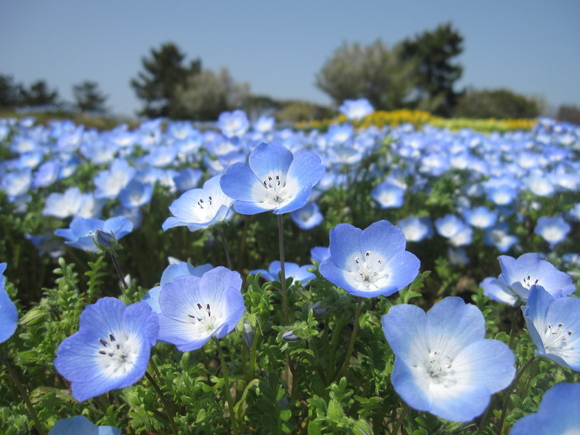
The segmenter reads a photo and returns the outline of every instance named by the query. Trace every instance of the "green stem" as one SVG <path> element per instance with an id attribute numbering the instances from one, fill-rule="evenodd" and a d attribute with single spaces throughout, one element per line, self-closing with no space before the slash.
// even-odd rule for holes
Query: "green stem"
<path id="1" fill-rule="evenodd" d="M 111 254 L 112 261 L 117 272 L 119 278 L 121 282 L 126 290 L 128 289 L 128 286 L 121 271 L 120 266 L 116 257 L 116 255 L 111 252 L 110 256 Z"/>
<path id="2" fill-rule="evenodd" d="M 497 434 L 501 435 L 507 411 L 507 407 L 510 396 L 512 392 L 516 387 L 524 372 L 525 372 L 535 359 L 535 355 L 532 355 L 530 358 L 518 372 L 515 377 L 513 381 L 508 388 L 505 393 L 504 399 L 502 405 L 502 412 L 499 424 L 498 425 L 498 429 Z"/>
<path id="3" fill-rule="evenodd" d="M 213 338 L 215 341 L 217 347 L 221 365 L 224 381 L 224 390 L 226 398 L 228 405 L 231 422 L 232 427 L 231 427 L 233 435 L 237 433 L 237 424 L 235 416 L 234 405 L 233 399 L 231 395 L 230 389 L 230 385 L 227 366 L 219 341 L 214 336 Z"/>
<path id="4" fill-rule="evenodd" d="M 29 410 L 30 414 L 34 421 L 39 434 L 44 435 L 45 433 L 39 419 L 37 414 L 30 400 L 27 392 L 24 386 L 20 381 L 16 373 L 13 369 L 9 362 L 0 353 L 0 361 L 4 364 L 8 371 L 8 372 L 20 393 L 27 406 Z"/>
<path id="5" fill-rule="evenodd" d="M 362 298 L 359 296 L 355 313 L 353 329 L 350 339 L 346 357 L 342 366 L 338 373 L 338 377 L 335 377 L 335 380 L 342 378 L 345 374 L 348 368 L 354 347 L 355 341 L 359 327 L 359 320 L 361 309 L 362 302 Z"/>
<path id="6" fill-rule="evenodd" d="M 394 429 L 391 434 L 398 434 L 399 431 L 403 424 L 404 420 L 404 419 L 410 408 L 407 404 L 405 406 L 400 415 L 398 419 Z"/>
<path id="7" fill-rule="evenodd" d="M 160 398 L 164 408 L 173 433 L 178 433 L 177 428 L 174 420 L 176 413 L 172 405 L 166 398 L 161 389 L 152 376 L 147 372 L 145 372 L 145 375 L 149 381 L 156 391 Z"/>
<path id="8" fill-rule="evenodd" d="M 280 273 L 281 287 L 283 310 L 283 324 L 287 325 L 289 321 L 289 317 L 288 298 L 286 284 L 284 248 L 283 225 L 283 218 L 281 214 L 277 215 L 278 222 L 279 248 L 280 262 L 281 268 Z"/>
<path id="9" fill-rule="evenodd" d="M 233 270 L 232 262 L 231 260 L 229 248 L 224 235 L 223 231 L 220 229 L 216 229 L 220 236 L 224 249 L 224 250 L 226 257 L 227 265 L 230 270 Z"/>

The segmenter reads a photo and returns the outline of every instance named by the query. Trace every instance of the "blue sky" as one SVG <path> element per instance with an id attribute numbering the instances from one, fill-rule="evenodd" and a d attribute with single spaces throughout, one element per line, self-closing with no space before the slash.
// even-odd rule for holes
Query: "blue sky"
<path id="1" fill-rule="evenodd" d="M 449 21 L 464 36 L 464 51 L 456 60 L 464 66 L 464 74 L 458 85 L 492 89 L 504 87 L 526 95 L 543 97 L 553 108 L 563 103 L 580 106 L 580 2 L 576 0 L 543 1 L 537 0 L 518 1 L 414 0 L 396 2 L 389 0 L 216 0 L 212 1 L 184 0 L 153 1 L 3 0 L 0 4 L 0 73 L 12 75 L 16 81 L 27 85 L 42 78 L 65 99 L 72 101 L 72 85 L 87 80 L 97 81 L 102 91 L 109 96 L 108 104 L 116 114 L 132 115 L 142 106 L 128 82 L 141 70 L 141 59 L 163 43 L 173 41 L 187 56 L 187 60 L 200 57 L 204 67 L 215 71 L 226 66 L 235 80 L 249 82 L 252 93 L 330 104 L 330 98 L 315 86 L 315 76 L 324 63 L 341 44 L 358 42 L 365 45 L 380 39 L 389 46 Z"/>

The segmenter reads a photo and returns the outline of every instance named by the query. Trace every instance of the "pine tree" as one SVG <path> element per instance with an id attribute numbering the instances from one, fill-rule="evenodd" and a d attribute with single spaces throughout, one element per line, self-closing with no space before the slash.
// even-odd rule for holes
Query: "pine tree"
<path id="1" fill-rule="evenodd" d="M 141 58 L 144 70 L 139 72 L 137 78 L 132 79 L 130 83 L 136 93 L 138 98 L 144 101 L 145 105 L 139 114 L 152 118 L 159 117 L 172 117 L 176 109 L 176 89 L 185 84 L 189 75 L 199 73 L 201 69 L 201 59 L 192 60 L 188 67 L 183 65 L 185 56 L 174 43 L 165 43 L 158 50 L 152 49 L 150 57 Z"/>

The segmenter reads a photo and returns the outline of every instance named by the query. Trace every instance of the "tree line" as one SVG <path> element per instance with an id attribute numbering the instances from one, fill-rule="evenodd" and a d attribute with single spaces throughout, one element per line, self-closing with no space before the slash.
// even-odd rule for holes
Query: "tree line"
<path id="1" fill-rule="evenodd" d="M 390 47 L 379 39 L 369 45 L 342 43 L 324 63 L 315 77 L 315 85 L 332 99 L 334 108 L 297 100 L 280 100 L 264 95 L 253 94 L 248 83 L 235 81 L 227 68 L 215 71 L 204 68 L 200 57 L 186 62 L 186 56 L 176 44 L 169 42 L 151 50 L 147 56 L 141 58 L 142 68 L 129 83 L 142 105 L 137 115 L 152 118 L 162 117 L 206 121 L 216 120 L 221 112 L 239 108 L 255 115 L 266 113 L 275 114 L 280 121 L 294 121 L 326 118 L 335 113 L 335 108 L 346 99 L 367 98 L 376 110 L 413 109 L 426 111 L 442 117 L 491 118 L 536 118 L 546 109 L 546 103 L 538 98 L 518 94 L 508 89 L 488 89 L 458 88 L 457 84 L 463 73 L 463 66 L 457 61 L 463 50 L 463 36 L 449 22 L 408 38 Z M 34 83 L 28 88 L 20 84 L 15 84 L 10 76 L 0 75 L 0 107 L 16 107 L 55 104 L 58 100 L 58 93 L 41 80 Z M 100 90 L 96 82 L 86 81 L 73 87 L 76 108 L 82 111 L 105 112 L 106 97 Z M 571 105 L 561 106 L 557 118 L 580 123 L 580 109 Z"/>

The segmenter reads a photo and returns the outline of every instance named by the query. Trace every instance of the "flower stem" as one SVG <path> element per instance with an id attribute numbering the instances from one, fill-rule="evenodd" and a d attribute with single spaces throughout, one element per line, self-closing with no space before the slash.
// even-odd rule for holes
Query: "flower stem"
<path id="1" fill-rule="evenodd" d="M 145 375 L 153 387 L 156 391 L 160 398 L 164 408 L 167 415 L 168 420 L 171 426 L 173 433 L 177 433 L 177 428 L 175 425 L 174 417 L 175 419 L 176 412 L 170 402 L 166 398 L 161 389 L 157 383 L 151 375 L 146 371 Z"/>
<path id="2" fill-rule="evenodd" d="M 30 400 L 27 392 L 25 388 L 19 379 L 16 373 L 13 369 L 9 362 L 0 353 L 0 361 L 4 364 L 8 371 L 8 372 L 20 393 L 28 408 L 29 412 L 35 423 L 36 428 L 40 435 L 44 435 L 45 433 L 42 426 L 40 422 L 37 414 Z"/>
<path id="3" fill-rule="evenodd" d="M 216 229 L 220 236 L 223 245 L 227 263 L 228 269 L 233 270 L 232 262 L 231 260 L 229 248 L 224 235 L 223 231 L 220 229 Z"/>
<path id="4" fill-rule="evenodd" d="M 518 372 L 515 377 L 513 381 L 508 388 L 505 393 L 504 399 L 502 405 L 502 412 L 499 424 L 498 425 L 498 429 L 497 434 L 501 435 L 507 411 L 507 407 L 510 396 L 512 392 L 515 388 L 519 382 L 523 374 L 528 368 L 535 359 L 535 355 L 532 355 L 530 358 Z"/>
<path id="5" fill-rule="evenodd" d="M 362 298 L 360 296 L 358 299 L 354 320 L 353 330 L 351 335 L 347 352 L 346 357 L 342 366 L 338 373 L 338 377 L 335 377 L 335 379 L 339 379 L 344 376 L 348 368 L 354 347 L 356 337 L 359 327 L 359 320 L 361 309 L 362 302 Z"/>
<path id="6" fill-rule="evenodd" d="M 405 406 L 397 420 L 394 430 L 390 433 L 394 434 L 398 434 L 399 431 L 403 424 L 404 420 L 404 419 L 410 408 L 409 405 L 405 404 Z"/>
<path id="7" fill-rule="evenodd" d="M 281 289 L 283 309 L 283 324 L 287 325 L 289 321 L 288 294 L 287 296 L 286 280 L 284 258 L 284 248 L 283 225 L 283 218 L 281 214 L 277 215 L 278 222 L 279 244 L 280 266 L 281 266 L 280 273 Z"/>
<path id="8" fill-rule="evenodd" d="M 128 289 L 128 286 L 121 271 L 120 266 L 117 259 L 115 254 L 112 253 L 114 252 L 110 252 L 113 264 L 117 272 L 119 278 L 121 282 L 126 290 Z"/>
<path id="9" fill-rule="evenodd" d="M 229 378 L 228 373 L 226 362 L 219 342 L 215 336 L 213 338 L 215 341 L 217 347 L 224 380 L 224 390 L 228 406 L 231 422 L 232 427 L 231 427 L 233 435 L 237 433 L 237 424 L 235 416 L 234 407 L 234 403 L 231 395 L 230 388 Z"/>

